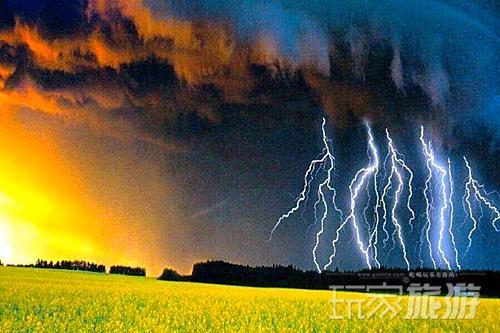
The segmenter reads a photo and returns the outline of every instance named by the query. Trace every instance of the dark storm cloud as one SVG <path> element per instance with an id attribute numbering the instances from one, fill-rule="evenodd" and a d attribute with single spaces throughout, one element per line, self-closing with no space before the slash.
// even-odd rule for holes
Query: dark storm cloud
<path id="1" fill-rule="evenodd" d="M 469 115 L 474 121 L 488 124 L 498 109 L 498 66 L 499 42 L 494 5 L 478 6 L 457 1 L 381 1 L 239 1 L 45 1 L 33 3 L 4 2 L 2 13 L 0 83 L 13 91 L 23 75 L 37 82 L 44 70 L 43 79 L 66 91 L 75 87 L 67 81 L 79 81 L 79 87 L 89 84 L 91 89 L 105 85 L 105 95 L 117 97 L 106 101 L 95 94 L 84 93 L 77 106 L 88 103 L 99 112 L 110 109 L 156 135 L 163 135 L 177 126 L 174 119 L 190 117 L 203 127 L 218 121 L 228 105 L 274 106 L 282 102 L 279 90 L 294 90 L 298 79 L 306 92 L 293 101 L 321 107 L 340 124 L 349 124 L 352 119 L 368 117 L 375 121 L 393 122 L 403 113 L 406 118 L 460 125 L 461 114 Z M 93 75 L 93 79 L 79 80 Z M 46 88 L 42 82 L 37 87 Z"/>
<path id="2" fill-rule="evenodd" d="M 499 42 L 496 6 L 492 5 L 482 8 L 469 2 L 453 1 L 317 1 L 267 1 L 255 0 L 234 2 L 230 1 L 167 1 L 165 13 L 173 11 L 182 17 L 193 18 L 217 19 L 234 23 L 240 38 L 255 39 L 265 35 L 273 41 L 281 54 L 295 62 L 314 61 L 317 67 L 325 72 L 331 53 L 336 53 L 335 44 L 337 38 L 348 44 L 356 75 L 363 77 L 369 50 L 378 44 L 386 43 L 393 49 L 391 69 L 391 75 L 399 89 L 404 89 L 405 84 L 414 82 L 427 92 L 435 104 L 443 103 L 448 92 L 449 76 L 461 74 L 461 79 L 474 80 L 466 75 L 474 73 L 475 80 L 491 82 L 495 76 L 490 71 L 495 71 Z M 476 61 L 476 69 L 464 60 L 472 56 Z M 164 3 L 161 1 L 149 1 L 149 3 Z"/>

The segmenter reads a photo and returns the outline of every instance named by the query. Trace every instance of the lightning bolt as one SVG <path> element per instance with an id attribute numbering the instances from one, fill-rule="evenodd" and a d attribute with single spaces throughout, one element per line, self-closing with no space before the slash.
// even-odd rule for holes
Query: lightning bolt
<path id="1" fill-rule="evenodd" d="M 390 237 L 386 227 L 387 223 L 387 209 L 386 198 L 389 192 L 389 191 L 392 187 L 392 180 L 394 175 L 394 171 L 391 167 L 391 172 L 388 178 L 387 177 L 387 182 L 383 189 L 383 192 L 381 198 L 381 207 L 383 211 L 383 220 L 382 229 L 386 235 L 384 239 L 383 240 L 383 246 L 384 250 Z M 390 151 L 389 151 L 384 161 L 384 170 L 386 167 L 387 161 L 390 156 Z"/>
<path id="2" fill-rule="evenodd" d="M 371 186 L 370 179 L 367 179 L 365 188 L 366 198 L 366 204 L 363 210 L 363 223 L 366 228 L 368 234 L 369 243 L 368 248 L 371 249 L 373 244 L 372 242 L 375 238 L 375 242 L 378 234 L 377 230 L 378 226 L 378 212 L 379 211 L 375 210 L 376 213 L 375 218 L 375 223 L 371 227 L 367 214 L 369 210 L 372 201 L 371 190 Z M 377 183 L 378 169 L 374 175 L 374 187 L 376 195 L 377 195 L 375 205 L 379 199 L 378 196 L 378 187 Z M 373 247 L 372 261 L 373 259 L 377 267 L 379 267 L 377 248 Z M 367 150 L 367 155 L 369 160 L 369 164 L 372 164 L 372 159 L 370 147 L 368 145 Z"/>
<path id="3" fill-rule="evenodd" d="M 329 147 L 328 150 L 329 154 L 329 158 L 331 167 L 328 172 L 328 179 L 329 181 L 325 184 L 332 193 L 332 203 L 335 211 L 339 214 L 340 218 L 340 220 L 343 220 L 343 212 L 339 207 L 337 203 L 337 192 L 336 188 L 332 185 L 332 173 L 335 166 L 335 158 L 333 154 L 331 153 Z M 331 140 L 327 137 L 325 132 L 323 129 L 323 141 L 328 148 L 328 142 L 329 143 L 331 144 Z"/>
<path id="4" fill-rule="evenodd" d="M 308 236 L 311 229 L 316 226 L 318 222 L 318 218 L 317 207 L 320 202 L 321 202 L 321 198 L 319 195 L 318 198 L 314 204 L 313 207 L 314 214 L 313 212 L 314 222 L 309 225 L 306 232 L 306 237 Z"/>
<path id="5" fill-rule="evenodd" d="M 323 215 L 321 219 L 320 228 L 316 235 L 316 242 L 314 247 L 312 251 L 313 261 L 318 272 L 321 273 L 321 269 L 319 264 L 316 253 L 320 243 L 320 238 L 324 231 L 324 227 L 325 221 L 328 215 L 328 205 L 323 190 L 325 186 L 331 191 L 333 192 L 332 198 L 332 202 L 336 211 L 340 213 L 342 219 L 342 211 L 338 207 L 336 203 L 336 192 L 335 188 L 331 185 L 332 175 L 333 170 L 335 165 L 335 159 L 330 149 L 329 143 L 330 141 L 326 135 L 325 126 L 326 121 L 323 118 L 322 132 L 323 138 L 323 142 L 325 146 L 327 159 L 329 163 L 329 167 L 327 171 L 327 177 L 324 182 L 322 182 L 318 188 L 318 198 L 320 198 L 324 208 Z"/>
<path id="6" fill-rule="evenodd" d="M 371 230 L 371 228 L 367 215 L 367 211 L 369 210 L 371 201 L 371 195 L 370 193 L 371 191 L 369 178 L 366 183 L 365 190 L 365 192 L 367 197 L 366 204 L 363 210 L 363 221 L 364 225 L 370 233 Z"/>
<path id="7" fill-rule="evenodd" d="M 397 156 L 397 151 L 389 134 L 389 132 L 386 128 L 386 135 L 388 142 L 389 149 L 391 157 L 391 175 L 389 178 L 390 180 L 395 173 L 397 181 L 397 187 L 394 200 L 392 207 L 391 214 L 391 220 L 395 227 L 397 231 L 397 233 L 401 247 L 402 247 L 403 255 L 408 270 L 410 269 L 410 265 L 407 257 L 407 253 L 405 243 L 402 234 L 402 228 L 397 217 L 396 212 L 403 189 L 403 177 L 397 166 L 398 164 L 400 168 L 403 168 L 403 164 L 409 170 L 404 161 Z M 410 206 L 411 213 L 413 211 Z M 412 174 L 411 169 L 409 174 Z"/>
<path id="8" fill-rule="evenodd" d="M 411 216 L 411 217 L 408 222 L 410 226 L 411 231 L 413 231 L 414 227 L 412 223 L 412 221 L 414 221 L 416 217 L 415 212 L 411 207 L 411 203 L 413 195 L 413 185 L 414 174 L 412 171 L 405 162 L 403 158 L 399 157 L 401 154 L 393 146 L 395 153 L 395 159 L 403 170 L 405 170 L 408 174 L 409 175 L 408 180 L 408 195 L 406 203 L 406 207 L 409 212 L 410 212 Z"/>
<path id="9" fill-rule="evenodd" d="M 311 177 L 317 165 L 320 165 L 326 161 L 328 157 L 325 149 L 324 151 L 326 152 L 315 159 L 310 163 L 308 168 L 304 176 L 304 184 L 303 189 L 300 194 L 298 198 L 295 202 L 295 205 L 286 213 L 281 216 L 275 224 L 270 233 L 268 240 L 268 242 L 271 242 L 275 231 L 285 219 L 289 218 L 292 215 L 298 210 L 300 209 L 301 204 L 307 200 L 307 196 L 310 184 L 313 178 Z M 323 119 L 322 131 L 324 132 L 324 127 L 327 120 Z M 311 180 L 308 179 L 311 178 Z"/>
<path id="10" fill-rule="evenodd" d="M 306 183 L 307 189 L 305 195 L 304 207 L 301 213 L 301 218 L 304 222 L 305 221 L 305 217 L 304 215 L 307 209 L 307 205 L 311 188 L 311 184 L 312 182 L 316 177 L 318 173 L 321 169 L 321 167 L 317 167 L 319 168 L 314 168 L 314 170 L 312 171 L 310 179 L 307 184 Z M 313 207 L 314 207 L 314 222 L 311 224 L 309 226 L 306 233 L 306 237 L 309 233 L 309 230 L 314 226 L 316 225 L 317 221 L 317 216 L 316 212 L 317 204 L 319 203 L 319 199 L 318 197 L 318 201 L 316 201 Z M 324 147 L 322 153 L 318 155 L 315 159 L 319 158 L 325 153 L 326 149 Z M 298 198 L 294 199 L 298 201 Z"/>
<path id="11" fill-rule="evenodd" d="M 321 273 L 321 269 L 319 265 L 316 253 L 320 243 L 320 238 L 324 231 L 324 223 L 328 215 L 328 207 L 323 190 L 323 188 L 329 181 L 328 177 L 319 187 L 318 190 L 318 197 L 320 197 L 324 207 L 323 215 L 321 219 L 321 226 L 319 231 L 317 232 L 316 237 L 316 242 L 314 247 L 312 251 L 313 261 L 318 272 Z"/>
<path id="12" fill-rule="evenodd" d="M 432 224 L 430 215 L 431 207 L 429 196 L 430 186 L 432 178 L 431 160 L 427 145 L 424 138 L 424 128 L 422 125 L 421 130 L 420 140 L 423 148 L 424 155 L 426 156 L 426 166 L 428 173 L 428 177 L 426 178 L 424 192 L 424 196 L 426 204 L 426 223 L 425 236 L 428 244 L 430 257 L 435 270 L 437 267 L 435 260 L 434 261 L 432 246 L 429 235 L 430 229 Z"/>
<path id="13" fill-rule="evenodd" d="M 458 251 L 453 231 L 454 206 L 453 203 L 453 189 L 454 191 L 453 182 L 453 178 L 451 168 L 451 162 L 449 158 L 448 159 L 448 174 L 449 188 L 449 192 L 448 203 L 450 208 L 449 219 L 449 228 L 448 230 L 455 254 L 455 262 L 456 266 L 460 271 L 461 269 L 461 265 L 459 264 L 458 255 Z"/>
<path id="14" fill-rule="evenodd" d="M 379 169 L 378 168 L 375 170 L 374 179 L 374 191 L 376 195 L 375 202 L 376 203 L 374 209 L 375 221 L 372 234 L 371 234 L 369 242 L 369 248 L 373 247 L 373 258 L 379 269 L 381 266 L 378 260 L 378 252 L 377 248 L 378 240 L 378 229 L 380 218 L 379 212 L 380 202 L 380 197 L 379 193 L 378 182 L 377 183 Z"/>
<path id="15" fill-rule="evenodd" d="M 465 185 L 465 194 L 463 199 L 466 202 L 468 210 L 468 214 L 473 222 L 473 226 L 470 231 L 468 235 L 468 240 L 469 240 L 467 248 L 464 254 L 464 256 L 467 254 L 472 244 L 472 236 L 478 226 L 478 222 L 474 216 L 472 206 L 470 199 L 471 195 L 471 189 L 474 193 L 474 196 L 480 205 L 482 201 L 482 203 L 487 207 L 496 215 L 491 222 L 493 227 L 497 232 L 500 231 L 497 227 L 496 223 L 500 218 L 500 213 L 498 210 L 487 198 L 488 193 L 484 189 L 484 185 L 479 184 L 477 180 L 474 179 L 472 173 L 472 169 L 466 157 L 464 155 L 463 159 L 466 167 L 468 171 L 467 181 Z M 482 189 L 485 194 L 484 197 L 481 193 Z"/>
<path id="16" fill-rule="evenodd" d="M 318 195 L 317 199 L 314 204 L 313 207 L 314 215 L 313 213 L 314 221 L 308 227 L 306 233 L 306 237 L 308 236 L 311 229 L 315 227 L 318 223 L 318 205 L 321 201 L 321 197 Z M 323 165 L 319 167 L 313 175 L 311 181 L 312 182 L 315 178 L 319 170 L 324 170 L 325 163 Z M 302 219 L 304 220 L 303 216 L 306 210 L 305 207 L 301 215 Z M 308 198 L 310 190 L 310 187 L 307 193 L 306 191 L 306 198 Z M 323 153 L 322 154 L 326 152 L 326 149 L 323 149 Z"/>
<path id="17" fill-rule="evenodd" d="M 421 130 L 421 134 L 420 138 L 423 146 L 424 153 L 427 159 L 427 167 L 430 174 L 428 179 L 426 182 L 426 189 L 428 189 L 428 183 L 432 177 L 432 167 L 441 175 L 440 180 L 440 189 L 442 198 L 441 202 L 441 206 L 439 216 L 440 229 L 439 230 L 438 251 L 446 265 L 448 270 L 451 270 L 451 266 L 449 261 L 446 257 L 446 255 L 443 249 L 443 237 L 445 225 L 445 214 L 448 208 L 448 200 L 446 189 L 446 183 L 447 173 L 446 169 L 436 162 L 435 156 L 430 141 L 427 144 L 424 139 L 424 128 L 422 125 Z M 427 237 L 429 237 L 430 224 L 428 226 L 427 233 Z M 435 262 L 433 261 L 434 268 L 436 268 Z M 428 214 L 428 221 L 430 221 L 430 218 Z M 431 259 L 432 257 L 432 249 L 431 252 Z M 427 201 L 427 195 L 426 197 L 426 203 Z M 430 240 L 429 243 L 430 246 Z"/>
<path id="18" fill-rule="evenodd" d="M 324 146 L 321 154 L 317 156 L 314 160 L 310 162 L 309 166 L 304 176 L 304 184 L 302 190 L 291 209 L 280 217 L 272 229 L 268 238 L 268 242 L 272 241 L 273 235 L 282 222 L 298 211 L 302 205 L 306 206 L 313 183 L 317 178 L 317 175 L 322 168 L 326 173 L 326 178 L 322 181 L 318 187 L 317 194 L 318 198 L 314 204 L 314 222 L 308 226 L 307 235 L 311 228 L 317 225 L 318 221 L 318 207 L 321 203 L 323 207 L 323 214 L 320 220 L 320 228 L 316 235 L 315 245 L 312 251 L 313 262 L 317 270 L 321 273 L 321 268 L 318 262 L 317 253 L 322 235 L 324 232 L 325 222 L 329 214 L 328 205 L 326 198 L 326 188 L 332 193 L 332 201 L 335 211 L 339 213 L 341 220 L 343 219 L 342 212 L 336 202 L 337 192 L 335 188 L 332 184 L 333 172 L 335 165 L 335 159 L 330 147 L 331 142 L 326 133 L 326 119 L 323 117 L 322 126 L 322 137 Z"/>
<path id="19" fill-rule="evenodd" d="M 381 206 L 381 198 L 379 192 L 378 180 L 379 172 L 379 163 L 378 152 L 375 146 L 371 149 L 375 152 L 377 166 L 374 173 L 373 180 L 374 178 L 373 185 L 373 189 L 376 195 L 375 200 L 374 213 L 375 219 L 372 233 L 369 240 L 369 248 L 373 248 L 373 258 L 378 268 L 382 267 L 381 266 L 378 260 L 378 247 L 377 249 L 378 241 L 378 233 L 380 218 L 379 210 Z M 384 178 L 385 176 L 385 165 L 386 161 L 384 161 Z"/>
<path id="20" fill-rule="evenodd" d="M 421 230 L 420 234 L 419 243 L 419 248 L 418 255 L 420 263 L 420 267 L 423 268 L 424 266 L 424 262 L 422 258 L 422 249 L 424 241 L 426 230 L 426 224 Z M 421 218 L 425 216 L 425 217 L 428 215 L 424 212 L 420 217 Z M 426 218 L 426 223 L 427 223 L 427 219 Z M 424 190 L 424 194 L 425 196 L 425 192 Z"/>
<path id="21" fill-rule="evenodd" d="M 329 259 L 329 262 L 324 266 L 324 270 L 331 265 L 336 254 L 336 244 L 340 238 L 340 233 L 347 223 L 351 221 L 354 227 L 355 231 L 357 245 L 364 256 L 367 265 L 370 270 L 372 267 L 369 256 L 370 249 L 369 245 L 365 247 L 361 238 L 359 226 L 357 222 L 356 211 L 357 201 L 360 191 L 367 180 L 370 176 L 374 175 L 378 172 L 379 162 L 378 150 L 376 147 L 371 129 L 367 122 L 365 122 L 367 129 L 369 140 L 368 138 L 368 143 L 373 159 L 368 166 L 360 169 L 352 180 L 349 186 L 350 198 L 350 213 L 337 229 L 335 234 L 335 238 L 332 242 L 333 252 Z"/>

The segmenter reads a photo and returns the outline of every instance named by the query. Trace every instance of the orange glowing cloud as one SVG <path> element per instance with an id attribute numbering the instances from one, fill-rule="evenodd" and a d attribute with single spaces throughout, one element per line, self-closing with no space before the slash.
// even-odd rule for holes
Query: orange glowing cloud
<path id="1" fill-rule="evenodd" d="M 118 11 L 124 16 L 132 20 L 135 24 L 139 33 L 140 37 L 147 41 L 160 37 L 171 40 L 174 42 L 176 48 L 181 49 L 189 49 L 196 45 L 196 40 L 191 22 L 179 20 L 172 17 L 167 19 L 154 16 L 150 8 L 147 7 L 142 0 L 121 0 L 123 1 L 90 0 L 86 11 L 88 16 L 98 13 L 101 17 L 112 21 L 113 11 Z"/>
<path id="2" fill-rule="evenodd" d="M 98 82 L 77 87 L 64 87 L 48 90 L 42 88 L 27 76 L 14 88 L 0 90 L 0 108 L 5 112 L 29 110 L 36 112 L 40 112 L 61 118 L 70 126 L 80 125 L 87 126 L 100 135 L 109 136 L 124 142 L 133 142 L 137 140 L 151 143 L 168 151 L 178 151 L 182 148 L 175 142 L 167 143 L 158 135 L 142 132 L 133 122 L 123 118 L 114 118 L 109 115 L 110 111 L 118 109 L 131 99 L 140 104 L 144 101 L 131 97 L 126 90 L 115 85 Z"/>
<path id="3" fill-rule="evenodd" d="M 0 89 L 3 89 L 8 78 L 15 72 L 16 68 L 14 65 L 6 64 L 1 64 L 0 62 Z"/>
<path id="4" fill-rule="evenodd" d="M 39 67 L 54 70 L 74 71 L 77 66 L 90 66 L 91 62 L 82 57 L 78 57 L 77 54 L 85 53 L 88 49 L 77 38 L 71 39 L 56 39 L 52 41 L 48 41 L 42 37 L 37 27 L 31 26 L 23 23 L 16 18 L 16 23 L 13 29 L 9 30 L 0 31 L 0 42 L 7 43 L 8 45 L 17 47 L 23 45 L 27 46 L 34 57 L 35 62 Z"/>
<path id="5" fill-rule="evenodd" d="M 98 24 L 89 34 L 82 32 L 70 37 L 47 38 L 42 35 L 38 28 L 16 19 L 14 28 L 0 31 L 0 41 L 14 47 L 25 46 L 29 49 L 34 61 L 38 67 L 51 70 L 60 70 L 73 73 L 83 68 L 97 68 L 110 67 L 118 70 L 120 65 L 155 57 L 166 60 L 172 64 L 177 75 L 190 84 L 194 85 L 213 80 L 226 80 L 229 72 L 234 71 L 232 77 L 239 75 L 242 66 L 248 63 L 251 48 L 254 54 L 268 53 L 265 48 L 255 48 L 239 44 L 240 51 L 236 52 L 237 42 L 233 33 L 221 23 L 195 22 L 184 21 L 171 17 L 156 17 L 142 1 L 107 1 L 93 0 L 88 3 L 87 16 L 96 14 L 107 23 L 105 28 Z M 131 20 L 137 29 L 137 36 L 125 28 L 122 21 L 112 14 L 118 10 L 124 17 Z M 265 59 L 270 63 L 273 59 Z M 257 58 L 262 58 L 259 54 Z"/>
<path id="6" fill-rule="evenodd" d="M 67 110 L 59 105 L 59 98 L 57 95 L 49 93 L 45 93 L 40 89 L 30 80 L 27 80 L 17 88 L 13 90 L 4 90 L 0 91 L 0 107 L 5 110 L 19 110 L 24 108 L 41 111 L 46 113 L 58 115 L 64 115 L 69 114 Z"/>

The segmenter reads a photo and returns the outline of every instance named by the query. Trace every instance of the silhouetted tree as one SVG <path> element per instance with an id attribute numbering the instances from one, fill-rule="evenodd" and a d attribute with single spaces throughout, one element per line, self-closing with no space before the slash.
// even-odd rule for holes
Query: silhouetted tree
<path id="1" fill-rule="evenodd" d="M 165 268 L 162 273 L 158 279 L 160 280 L 177 281 L 183 281 L 184 279 L 184 277 L 174 270 L 169 268 Z"/>
<path id="2" fill-rule="evenodd" d="M 132 275 L 135 276 L 145 276 L 146 272 L 145 268 L 138 267 L 118 266 L 111 266 L 110 269 L 109 273 L 112 274 Z"/>

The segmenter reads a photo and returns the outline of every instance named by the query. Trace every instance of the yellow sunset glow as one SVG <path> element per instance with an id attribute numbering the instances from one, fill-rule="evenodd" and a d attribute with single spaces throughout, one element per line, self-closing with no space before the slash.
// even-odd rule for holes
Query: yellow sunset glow
<path id="1" fill-rule="evenodd" d="M 7 263 L 30 263 L 40 257 L 57 257 L 67 255 L 89 255 L 94 257 L 95 251 L 94 246 L 83 238 L 77 237 L 70 232 L 78 225 L 83 212 L 78 210 L 78 205 L 72 204 L 72 200 L 76 199 L 74 193 L 78 193 L 78 180 L 69 173 L 50 145 L 50 140 L 45 142 L 39 138 L 29 136 L 21 127 L 3 118 L 3 130 L 0 137 L 0 259 Z"/>
<path id="2" fill-rule="evenodd" d="M 0 134 L 0 260 L 5 263 L 22 264 L 32 263 L 39 258 L 50 260 L 86 260 L 106 264 L 151 265 L 151 261 L 143 260 L 143 250 L 135 239 L 127 234 L 128 229 L 123 227 L 128 223 L 126 216 L 116 215 L 112 209 L 102 206 L 99 200 L 86 187 L 78 166 L 74 161 L 66 160 L 58 149 L 57 138 L 49 135 L 35 135 L 14 119 L 3 113 L 0 118 L 1 129 Z"/>

